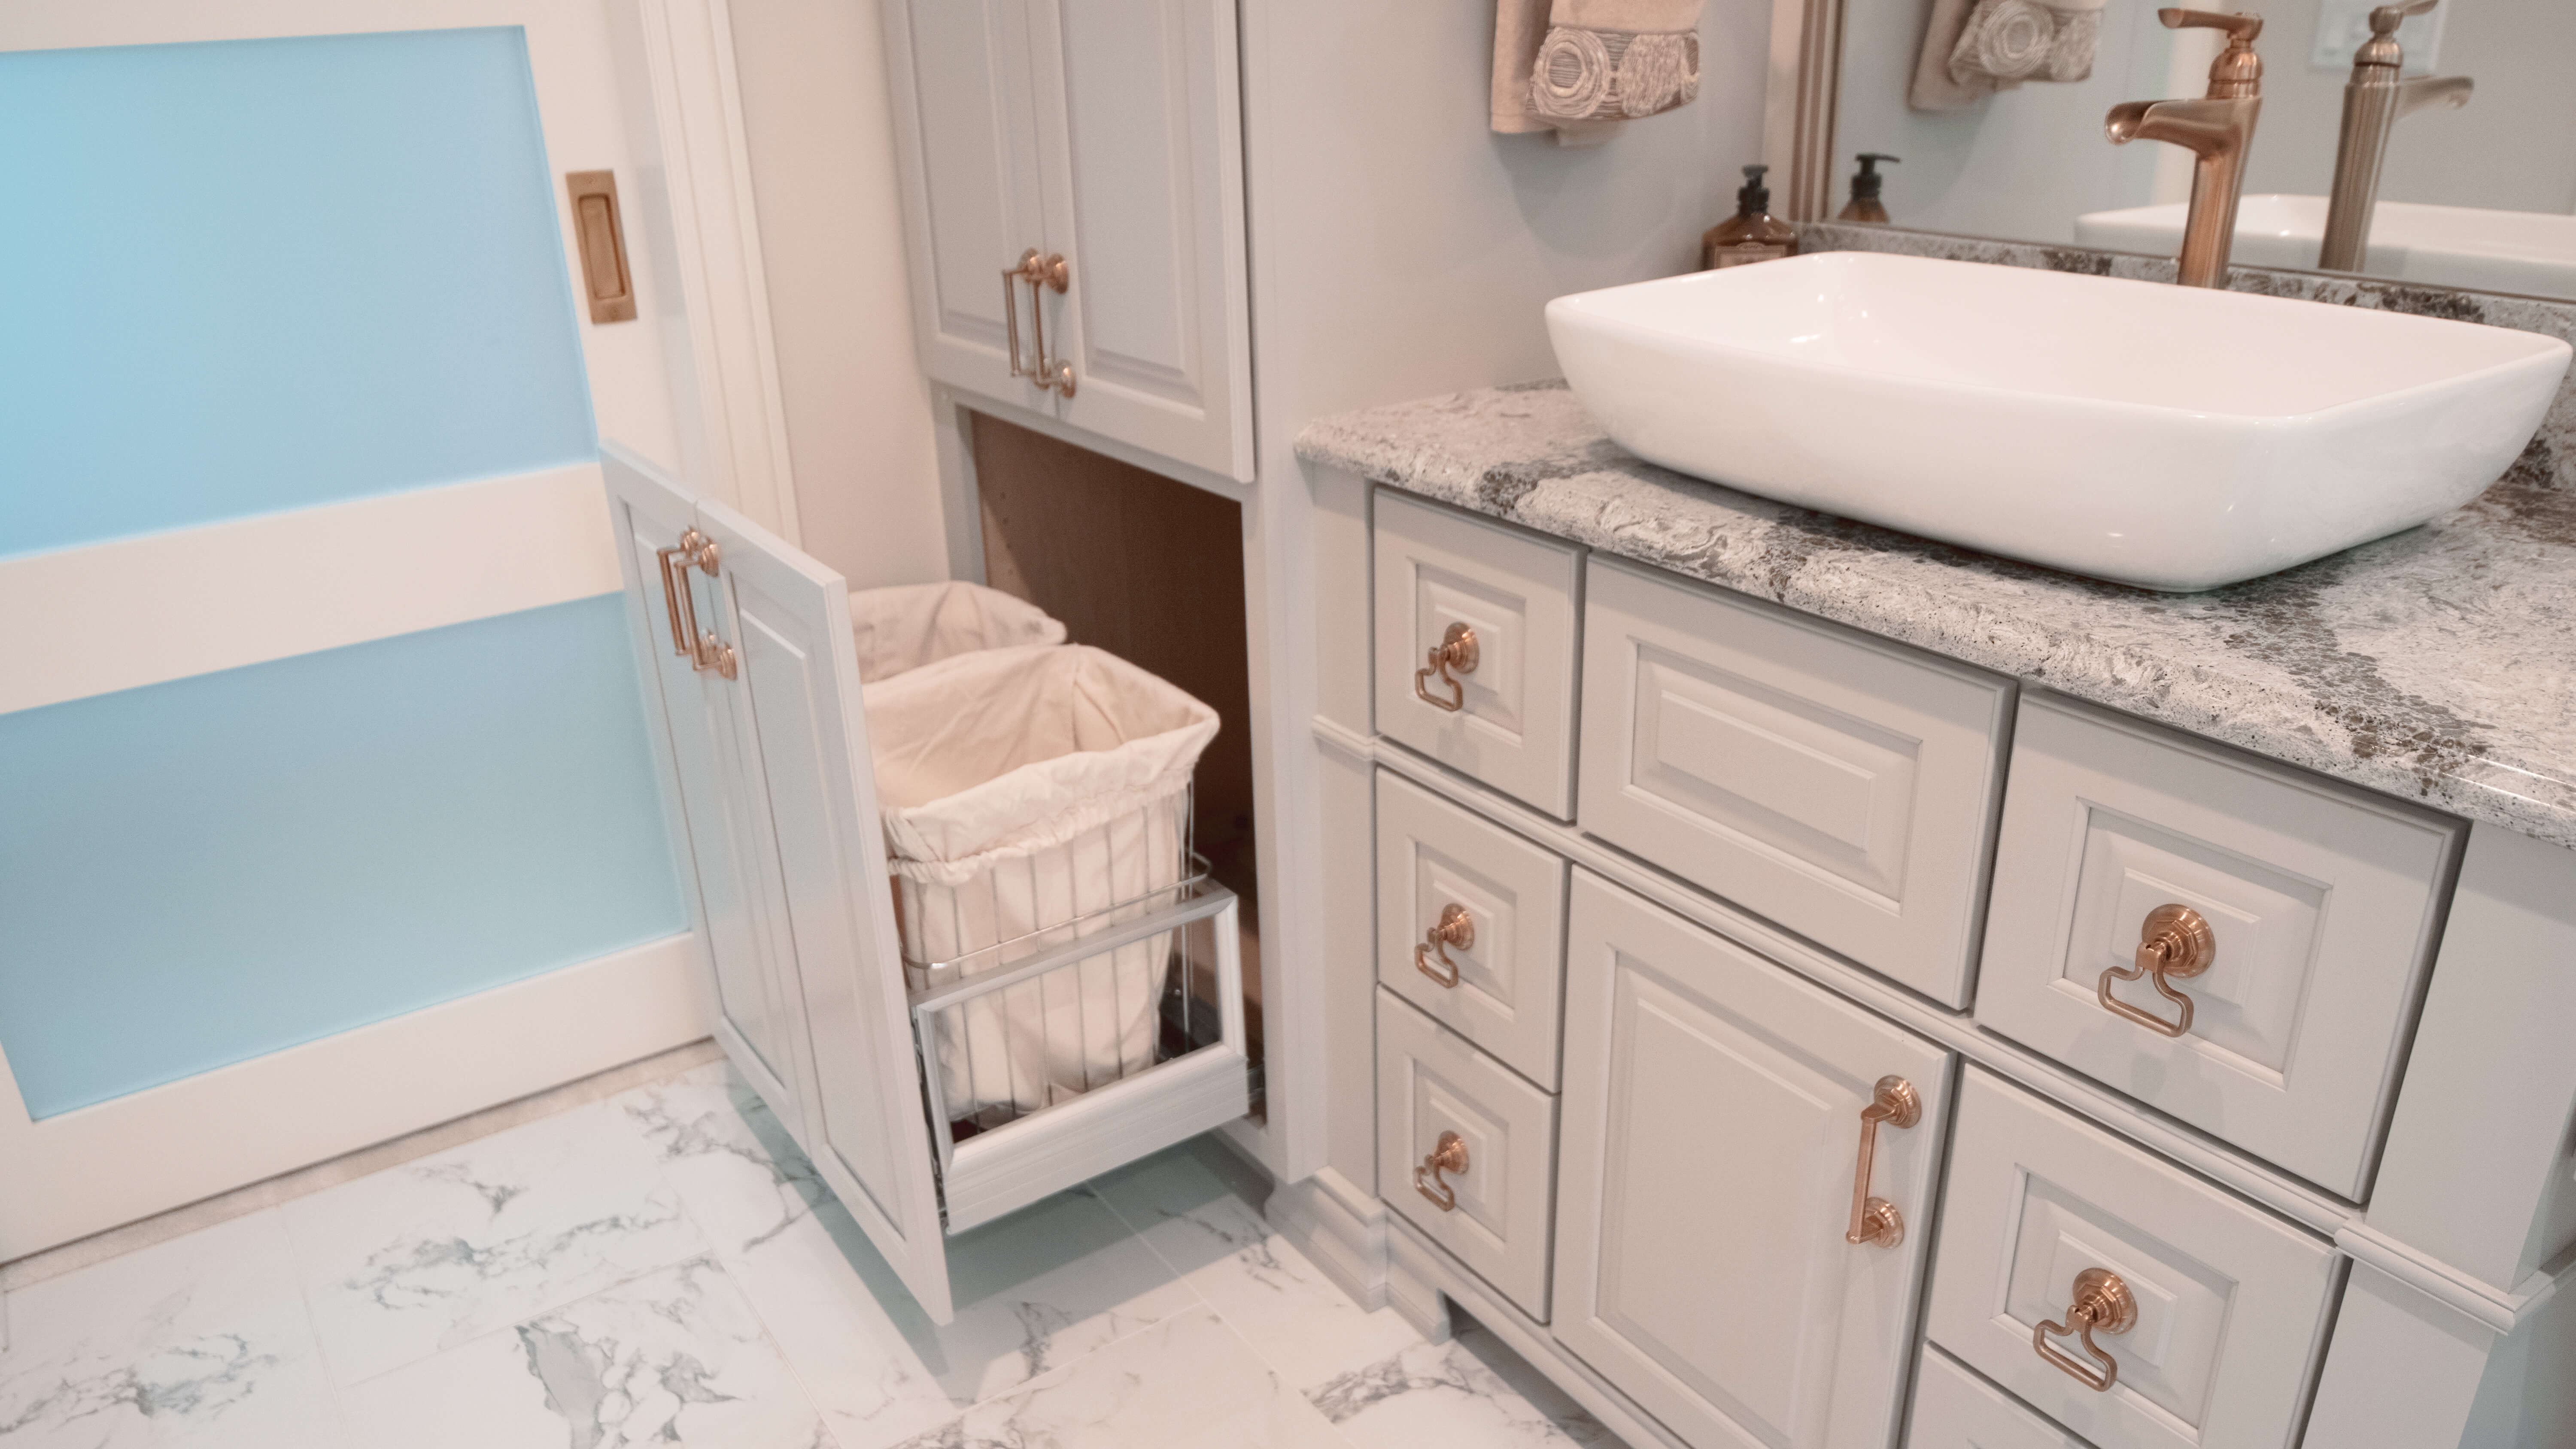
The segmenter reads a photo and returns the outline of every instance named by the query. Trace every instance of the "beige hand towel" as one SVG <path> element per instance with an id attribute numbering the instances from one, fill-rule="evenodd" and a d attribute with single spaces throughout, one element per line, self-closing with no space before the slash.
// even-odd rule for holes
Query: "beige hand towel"
<path id="1" fill-rule="evenodd" d="M 2090 77 L 2105 0 L 1935 0 L 1907 99 L 1915 110 L 1965 110 L 1996 91 L 2018 87 L 2023 81 L 2078 82 Z"/>
<path id="2" fill-rule="evenodd" d="M 1492 103 L 1492 129 L 1506 134 L 1555 129 L 1562 145 L 1595 144 L 1623 122 L 1687 104 L 1697 95 L 1699 0 L 1498 0 Z"/>

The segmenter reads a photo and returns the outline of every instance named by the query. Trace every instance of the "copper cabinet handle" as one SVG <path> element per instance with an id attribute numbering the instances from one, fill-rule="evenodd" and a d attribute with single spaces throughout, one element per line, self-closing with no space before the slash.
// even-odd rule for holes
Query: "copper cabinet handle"
<path id="1" fill-rule="evenodd" d="M 2118 1362 L 2092 1340 L 2096 1332 L 2114 1336 L 2127 1333 L 2136 1323 L 2136 1300 L 2122 1278 L 2109 1270 L 2097 1267 L 2083 1270 L 2074 1280 L 2072 1302 L 2063 1322 L 2042 1322 L 2033 1329 L 2033 1348 L 2044 1359 L 2095 1392 L 2106 1392 L 2117 1382 Z M 2083 1351 L 2100 1365 L 2099 1369 L 2073 1357 L 2049 1342 L 2051 1335 L 2076 1337 Z"/>
<path id="2" fill-rule="evenodd" d="M 2190 979 L 2207 971 L 2215 956 L 2214 934 L 2207 920 L 2192 908 L 2168 903 L 2149 912 L 2142 925 L 2140 941 L 2133 964 L 2129 968 L 2106 967 L 2097 984 L 2097 1000 L 2106 1010 L 2167 1037 L 2178 1038 L 2189 1033 L 2194 1017 L 2194 1000 L 2171 985 L 2169 978 Z M 2158 993 L 2179 1006 L 2179 1020 L 2169 1022 L 2118 1000 L 2111 992 L 2114 980 L 2132 981 L 2147 976 Z"/>
<path id="3" fill-rule="evenodd" d="M 1443 1178 L 1444 1174 L 1463 1174 L 1468 1168 L 1468 1151 L 1464 1139 L 1454 1131 L 1442 1131 L 1433 1149 L 1414 1170 L 1414 1184 L 1419 1192 L 1443 1212 L 1453 1211 L 1456 1204 L 1454 1189 Z M 1431 1180 L 1426 1183 L 1426 1172 Z"/>
<path id="4" fill-rule="evenodd" d="M 1881 1122 L 1902 1130 L 1917 1125 L 1921 1115 L 1920 1096 L 1908 1080 L 1890 1074 L 1876 1082 L 1872 1102 L 1862 1109 L 1851 1219 L 1845 1241 L 1854 1246 L 1869 1244 L 1892 1249 L 1903 1243 L 1905 1221 L 1894 1203 L 1869 1194 L 1878 1128 Z"/>
<path id="5" fill-rule="evenodd" d="M 698 567 L 711 577 L 719 576 L 720 551 L 716 543 L 692 527 L 686 530 L 676 546 L 657 550 L 657 561 L 661 575 L 675 655 L 691 659 L 693 670 L 715 669 L 723 679 L 736 679 L 739 667 L 732 647 L 719 641 L 712 631 L 701 631 L 696 618 L 693 595 L 686 576 L 689 568 Z"/>
<path id="6" fill-rule="evenodd" d="M 1414 686 L 1417 697 L 1445 711 L 1455 712 L 1463 708 L 1463 682 L 1456 676 L 1474 672 L 1479 663 L 1480 649 L 1474 630 L 1463 623 L 1453 622 L 1446 627 L 1441 644 L 1428 650 L 1428 664 L 1416 671 Z M 1450 688 L 1452 696 L 1446 700 L 1429 694 L 1425 688 L 1426 679 L 1436 671 Z"/>
<path id="7" fill-rule="evenodd" d="M 1024 252 L 1018 264 L 1001 272 L 1005 296 L 1006 347 L 1009 353 L 1010 376 L 1030 376 L 1043 390 L 1056 391 L 1068 399 L 1075 394 L 1075 383 L 1070 362 L 1049 357 L 1044 330 L 1043 289 L 1065 294 L 1069 286 L 1069 261 L 1059 253 L 1042 254 L 1032 247 Z M 1016 284 L 1026 282 L 1031 298 L 1035 357 L 1032 364 L 1024 367 L 1017 323 Z"/>
<path id="8" fill-rule="evenodd" d="M 1448 957 L 1448 949 L 1453 946 L 1462 951 L 1474 949 L 1475 931 L 1472 916 L 1465 907 L 1454 902 L 1444 905 L 1437 923 L 1427 929 L 1425 941 L 1414 947 L 1414 963 L 1419 971 L 1444 988 L 1456 988 L 1460 979 L 1458 965 Z M 1431 965 L 1430 954 L 1437 951 L 1440 970 Z"/>

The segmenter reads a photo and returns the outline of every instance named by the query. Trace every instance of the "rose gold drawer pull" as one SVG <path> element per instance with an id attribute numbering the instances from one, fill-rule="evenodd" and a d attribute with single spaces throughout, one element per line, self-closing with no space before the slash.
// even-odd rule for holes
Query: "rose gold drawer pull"
<path id="1" fill-rule="evenodd" d="M 1456 676 L 1472 673 L 1478 665 L 1480 650 L 1474 630 L 1463 623 L 1453 622 L 1446 627 L 1441 644 L 1429 650 L 1427 666 L 1417 670 L 1414 685 L 1417 697 L 1445 711 L 1457 712 L 1463 705 L 1463 682 Z M 1425 682 L 1435 671 L 1450 688 L 1452 696 L 1445 700 L 1427 693 Z"/>
<path id="2" fill-rule="evenodd" d="M 1460 979 L 1458 965 L 1447 956 L 1448 949 L 1473 950 L 1476 934 L 1472 917 L 1464 906 L 1454 903 L 1444 905 L 1437 923 L 1427 929 L 1425 941 L 1414 948 L 1415 963 L 1419 971 L 1444 988 L 1456 988 Z M 1437 951 L 1439 968 L 1432 966 L 1430 954 Z"/>
<path id="3" fill-rule="evenodd" d="M 1462 1174 L 1468 1169 L 1468 1151 L 1464 1139 L 1454 1131 L 1442 1131 L 1433 1150 L 1414 1171 L 1414 1184 L 1423 1196 L 1444 1212 L 1455 1210 L 1456 1201 L 1453 1187 L 1443 1179 L 1445 1174 Z M 1426 1183 L 1426 1172 L 1431 1180 Z"/>
<path id="4" fill-rule="evenodd" d="M 2215 956 L 2214 934 L 2207 920 L 2191 907 L 2169 903 L 2152 910 L 2144 920 L 2133 966 L 2128 968 L 2108 967 L 2100 976 L 2097 987 L 2098 1003 L 2114 1014 L 2171 1038 L 2180 1038 L 2189 1032 L 2195 1015 L 2193 998 L 2171 986 L 2169 979 L 2190 979 L 2207 971 Z M 2132 981 L 2147 976 L 2158 993 L 2179 1006 L 2179 1020 L 2168 1022 L 2116 999 L 2111 991 L 2114 980 Z"/>
<path id="5" fill-rule="evenodd" d="M 1876 1082 L 1873 1101 L 1863 1108 L 1850 1224 L 1845 1240 L 1852 1245 L 1870 1244 L 1893 1249 L 1903 1242 L 1904 1224 L 1901 1212 L 1892 1202 L 1869 1194 L 1877 1132 L 1882 1122 L 1899 1129 L 1912 1128 L 1921 1118 L 1919 1095 L 1907 1080 L 1891 1074 Z"/>
<path id="6" fill-rule="evenodd" d="M 2122 1335 L 2135 1325 L 2137 1313 L 2134 1296 L 2117 1273 L 2097 1267 L 2081 1271 L 2074 1280 L 2072 1301 L 2063 1323 L 2042 1321 L 2034 1330 L 2032 1343 L 2041 1357 L 2096 1392 L 2107 1392 L 2117 1380 L 2118 1362 L 2093 1342 L 2093 1334 Z M 2058 1349 L 2049 1341 L 2051 1334 L 2077 1337 L 2083 1350 L 2101 1366 L 2098 1370 Z"/>

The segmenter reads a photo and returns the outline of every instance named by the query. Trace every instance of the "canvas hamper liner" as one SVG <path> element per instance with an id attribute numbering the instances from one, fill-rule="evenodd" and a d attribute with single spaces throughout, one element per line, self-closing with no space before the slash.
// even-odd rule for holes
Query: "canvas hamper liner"
<path id="1" fill-rule="evenodd" d="M 999 591 L 965 581 L 852 591 L 849 604 L 861 683 L 870 684 L 962 653 L 997 648 L 1065 642 L 1066 627 L 1030 603 Z"/>
<path id="2" fill-rule="evenodd" d="M 1167 682 L 1105 651 L 1078 645 L 1038 645 L 958 654 L 870 685 L 866 703 L 910 989 L 954 985 L 959 968 L 920 969 L 1042 932 L 1050 932 L 970 969 L 997 970 L 1080 933 L 1079 919 L 1175 887 L 1185 878 L 1191 770 L 1220 726 L 1215 711 Z M 940 1012 L 936 1048 L 948 1117 L 995 1121 L 1034 1111 L 1154 1065 L 1163 972 L 1173 942 L 1168 931 Z"/>

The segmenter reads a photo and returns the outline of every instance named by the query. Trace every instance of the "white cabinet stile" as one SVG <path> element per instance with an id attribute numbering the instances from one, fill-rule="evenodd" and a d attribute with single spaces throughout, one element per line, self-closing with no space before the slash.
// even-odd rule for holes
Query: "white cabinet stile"
<path id="1" fill-rule="evenodd" d="M 1559 1339 L 1688 1442 L 1702 1446 L 1883 1449 L 1898 1430 L 1953 1068 L 1950 1055 L 1728 942 L 1577 870 L 1572 891 L 1554 1330 Z M 1875 1140 L 1866 1194 L 1892 1205 L 1902 1228 L 1893 1244 L 1847 1240 L 1864 1132 Z M 1908 1083 L 1919 1112 L 1912 1126 L 1863 1123 L 1883 1077 Z"/>

